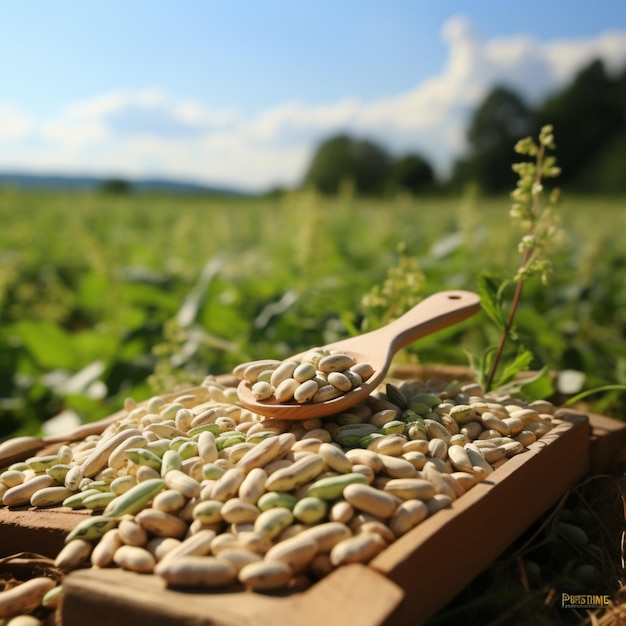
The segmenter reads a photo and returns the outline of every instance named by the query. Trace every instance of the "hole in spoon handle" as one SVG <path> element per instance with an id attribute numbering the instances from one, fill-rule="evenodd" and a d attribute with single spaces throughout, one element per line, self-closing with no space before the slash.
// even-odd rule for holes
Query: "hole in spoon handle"
<path id="1" fill-rule="evenodd" d="M 425 336 L 462 321 L 472 316 L 480 310 L 480 301 L 477 295 L 467 291 L 456 290 L 440 292 L 429 296 L 399 318 L 381 330 L 387 335 L 391 351 L 395 352 Z"/>

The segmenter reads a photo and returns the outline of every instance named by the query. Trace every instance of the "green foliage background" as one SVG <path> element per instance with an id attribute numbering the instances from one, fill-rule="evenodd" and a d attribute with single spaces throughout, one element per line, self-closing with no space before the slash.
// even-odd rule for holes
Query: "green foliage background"
<path id="1" fill-rule="evenodd" d="M 42 422 L 64 409 L 74 409 L 86 422 L 114 412 L 129 394 L 139 400 L 158 392 L 199 382 L 205 375 L 227 373 L 239 362 L 264 357 L 279 357 L 384 323 L 430 293 L 449 288 L 476 289 L 476 278 L 481 271 L 510 276 L 520 263 L 516 245 L 520 235 L 510 224 L 508 197 L 485 199 L 468 192 L 463 198 L 399 198 L 395 200 L 358 199 L 346 194 L 327 198 L 303 192 L 272 199 L 86 194 L 45 194 L 4 189 L 0 196 L 0 437 L 39 432 Z M 626 382 L 626 249 L 623 244 L 626 221 L 623 200 L 578 197 L 564 198 L 564 238 L 561 248 L 552 255 L 556 271 L 547 289 L 539 280 L 528 282 L 518 320 L 520 338 L 538 357 L 533 366 L 578 370 L 586 373 L 586 387 Z M 478 352 L 497 341 L 496 331 L 483 313 L 462 324 L 420 341 L 399 356 L 406 361 L 468 364 L 466 351 Z M 624 417 L 622 398 L 604 394 L 596 409 Z"/>

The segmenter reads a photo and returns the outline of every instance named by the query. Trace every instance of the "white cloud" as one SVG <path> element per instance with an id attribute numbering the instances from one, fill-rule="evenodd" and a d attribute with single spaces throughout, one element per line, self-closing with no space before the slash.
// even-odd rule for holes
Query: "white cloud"
<path id="1" fill-rule="evenodd" d="M 20 140 L 28 136 L 34 127 L 34 121 L 24 114 L 23 114 L 14 107 L 10 105 L 0 103 L 0 142 Z"/>
<path id="2" fill-rule="evenodd" d="M 0 104 L 0 168 L 112 174 L 134 177 L 159 175 L 260 190 L 274 184 L 295 184 L 301 177 L 316 141 L 335 133 L 348 132 L 368 136 L 397 151 L 420 151 L 443 172 L 464 148 L 464 132 L 470 113 L 494 84 L 506 84 L 534 102 L 566 83 L 593 58 L 602 58 L 610 71 L 620 70 L 626 63 L 626 32 L 607 31 L 589 39 L 540 41 L 526 34 L 482 40 L 464 17 L 453 17 L 444 26 L 441 34 L 449 49 L 448 59 L 441 72 L 416 85 L 412 90 L 366 102 L 348 98 L 320 105 L 287 101 L 255 115 L 245 116 L 238 110 L 213 109 L 200 101 L 181 101 L 156 89 L 105 93 L 70 106 L 53 120 L 34 120 L 10 106 Z"/>

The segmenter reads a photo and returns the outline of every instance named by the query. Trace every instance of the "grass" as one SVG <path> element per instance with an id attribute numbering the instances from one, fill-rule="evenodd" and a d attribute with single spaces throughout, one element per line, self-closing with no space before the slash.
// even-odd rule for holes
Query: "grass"
<path id="1" fill-rule="evenodd" d="M 299 192 L 277 199 L 254 199 L 175 196 L 25 193 L 7 189 L 0 191 L 0 322 L 0 411 L 3 425 L 0 436 L 37 431 L 42 421 L 64 408 L 76 410 L 87 421 L 114 411 L 128 394 L 138 397 L 214 373 L 224 373 L 243 360 L 284 355 L 377 325 L 431 292 L 449 288 L 476 289 L 476 276 L 483 271 L 512 275 L 520 262 L 516 247 L 520 235 L 510 226 L 508 198 L 485 199 L 469 194 L 463 198 L 399 198 L 387 201 L 342 197 L 328 199 Z M 556 272 L 548 288 L 533 280 L 526 286 L 518 320 L 518 335 L 537 357 L 533 367 L 583 371 L 587 387 L 626 382 L 626 288 L 619 277 L 626 262 L 623 243 L 626 218 L 623 199 L 573 197 L 564 199 L 564 241 L 555 258 Z M 496 342 L 497 335 L 483 315 L 407 349 L 400 358 L 410 361 L 467 364 L 466 350 L 477 352 Z M 604 412 L 623 418 L 623 404 L 619 390 L 591 400 Z M 82 387 L 70 378 L 89 367 L 98 374 Z"/>

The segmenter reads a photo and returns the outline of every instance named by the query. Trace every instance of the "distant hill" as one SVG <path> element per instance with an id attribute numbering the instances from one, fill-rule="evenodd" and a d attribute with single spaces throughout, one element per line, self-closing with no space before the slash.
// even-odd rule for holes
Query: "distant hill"
<path id="1" fill-rule="evenodd" d="M 153 192 L 191 194 L 241 196 L 250 194 L 233 188 L 204 185 L 193 183 L 156 178 L 133 180 L 114 177 L 67 176 L 57 175 L 39 175 L 19 173 L 0 173 L 0 188 L 9 186 L 24 189 L 32 189 L 56 191 L 89 191 L 101 189 L 106 182 L 113 180 L 122 180 L 129 185 L 132 192 Z"/>

